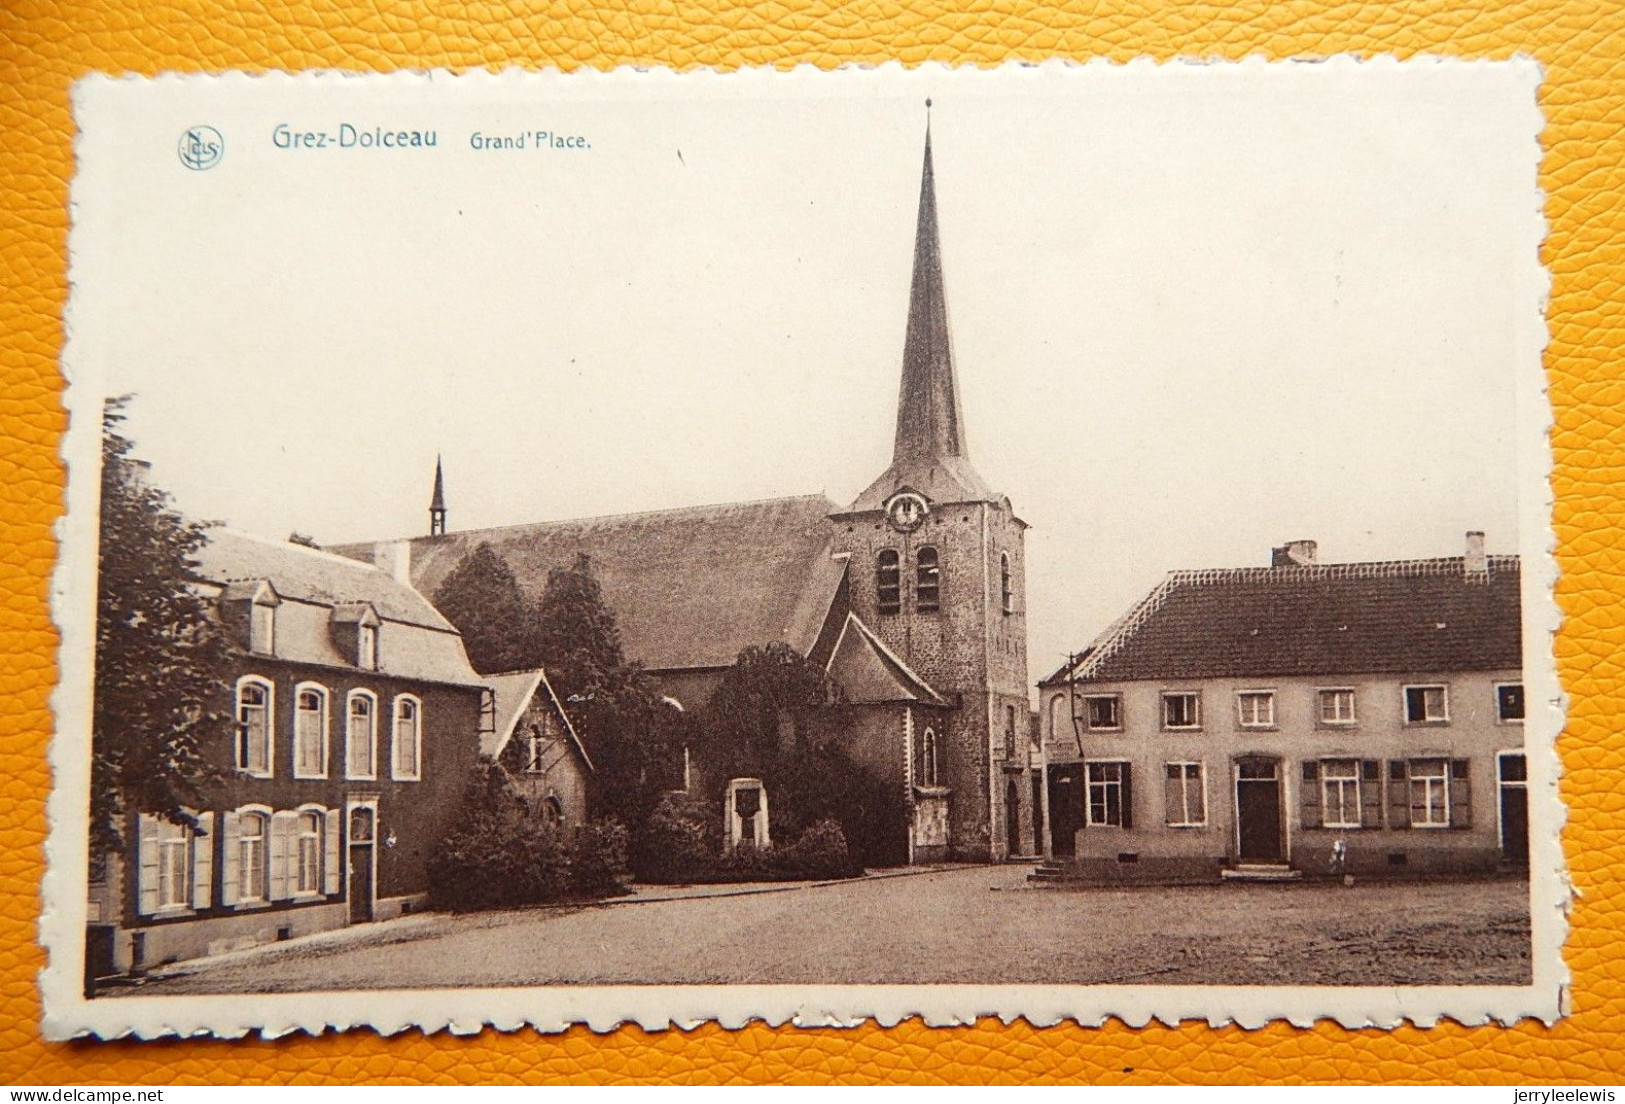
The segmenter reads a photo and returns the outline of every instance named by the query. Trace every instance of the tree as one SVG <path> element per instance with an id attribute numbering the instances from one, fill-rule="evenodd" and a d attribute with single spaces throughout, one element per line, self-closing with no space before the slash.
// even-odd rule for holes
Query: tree
<path id="1" fill-rule="evenodd" d="M 571 566 L 551 570 L 535 613 L 535 652 L 596 766 L 595 801 L 597 811 L 628 826 L 635 865 L 641 865 L 646 824 L 664 794 L 678 784 L 688 722 L 683 713 L 666 702 L 639 668 L 625 659 L 616 622 L 587 556 L 578 555 Z"/>
<path id="2" fill-rule="evenodd" d="M 513 571 L 489 542 L 482 542 L 462 559 L 443 580 L 433 595 L 433 603 L 462 634 L 471 665 L 482 674 L 518 670 L 537 665 L 534 640 L 534 611 L 524 595 Z"/>
<path id="3" fill-rule="evenodd" d="M 124 846 L 123 820 L 130 813 L 148 813 L 179 824 L 196 824 L 187 807 L 199 805 L 205 787 L 223 776 L 209 750 L 226 746 L 233 724 L 226 693 L 231 674 L 228 645 L 221 627 L 196 589 L 196 552 L 207 542 L 206 525 L 188 520 L 171 508 L 169 496 L 148 481 L 145 465 L 131 456 L 133 445 L 120 431 L 128 396 L 110 400 L 104 405 L 92 750 L 91 824 L 93 845 L 112 850 Z"/>
<path id="4" fill-rule="evenodd" d="M 615 617 L 605 601 L 589 557 L 579 552 L 570 567 L 550 570 L 536 615 L 536 650 L 548 669 L 550 681 L 561 694 L 577 700 L 592 700 L 602 694 L 631 690 L 630 670 L 625 659 Z"/>
<path id="5" fill-rule="evenodd" d="M 836 686 L 822 668 L 785 643 L 777 642 L 761 647 L 752 646 L 740 652 L 733 666 L 726 672 L 704 715 L 707 759 L 725 777 L 759 776 L 782 755 L 807 742 L 819 708 L 837 702 Z"/>

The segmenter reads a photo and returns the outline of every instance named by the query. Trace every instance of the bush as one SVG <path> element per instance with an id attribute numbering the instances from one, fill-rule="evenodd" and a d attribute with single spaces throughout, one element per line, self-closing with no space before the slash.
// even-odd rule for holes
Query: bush
<path id="1" fill-rule="evenodd" d="M 599 820 L 582 827 L 571 841 L 569 864 L 570 887 L 577 896 L 598 897 L 618 895 L 626 891 L 628 833 L 624 826 L 612 820 Z"/>
<path id="2" fill-rule="evenodd" d="M 687 793 L 667 793 L 649 817 L 640 848 L 639 876 L 647 881 L 668 883 L 694 880 L 715 864 L 720 847 L 720 834 L 715 817 L 708 816 L 704 806 Z"/>
<path id="3" fill-rule="evenodd" d="M 550 825 L 511 790 L 504 773 L 493 764 L 486 764 L 468 787 L 457 827 L 443 842 L 427 866 L 432 907 L 457 911 L 526 906 L 577 897 L 602 897 L 625 891 L 626 831 L 620 825 L 606 821 L 594 822 L 572 836 Z"/>
<path id="4" fill-rule="evenodd" d="M 777 852 L 775 865 L 786 875 L 800 878 L 817 879 L 850 877 L 862 873 L 862 866 L 856 862 L 850 853 L 845 835 L 839 823 L 832 819 L 824 819 L 815 824 L 799 837 L 793 844 Z"/>
<path id="5" fill-rule="evenodd" d="M 816 880 L 852 877 L 862 873 L 863 867 L 851 856 L 840 824 L 832 819 L 819 822 L 787 847 L 758 847 L 744 843 L 719 855 L 716 850 L 702 851 L 695 847 L 691 824 L 684 822 L 685 834 L 672 833 L 671 838 L 691 847 L 681 857 L 661 865 L 647 874 L 643 880 L 657 884 L 674 882 L 708 884 L 762 881 Z M 660 820 L 676 819 L 676 812 L 683 806 L 676 802 Z"/>

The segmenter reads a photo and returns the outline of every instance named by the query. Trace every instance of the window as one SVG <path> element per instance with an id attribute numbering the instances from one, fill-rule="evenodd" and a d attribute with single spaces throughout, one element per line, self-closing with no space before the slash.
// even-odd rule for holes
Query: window
<path id="1" fill-rule="evenodd" d="M 1321 762 L 1322 812 L 1322 826 L 1329 828 L 1357 828 L 1361 826 L 1360 764 L 1358 760 L 1325 760 Z"/>
<path id="2" fill-rule="evenodd" d="M 1000 557 L 1001 607 L 1003 613 L 1010 614 L 1015 611 L 1015 602 L 1013 586 L 1012 571 L 1010 556 L 1007 552 L 1001 552 Z"/>
<path id="3" fill-rule="evenodd" d="M 551 829 L 556 829 L 563 826 L 564 820 L 564 812 L 562 804 L 556 796 L 548 795 L 541 804 L 541 813 L 544 824 Z"/>
<path id="4" fill-rule="evenodd" d="M 1174 827 L 1195 827 L 1205 825 L 1205 794 L 1203 765 L 1196 762 L 1166 763 L 1165 794 L 1166 825 Z"/>
<path id="5" fill-rule="evenodd" d="M 1448 700 L 1447 687 L 1443 684 L 1410 686 L 1404 687 L 1405 719 L 1410 724 L 1444 723 L 1448 721 Z"/>
<path id="6" fill-rule="evenodd" d="M 376 778 L 376 705 L 373 696 L 368 691 L 353 691 L 348 699 L 346 734 L 346 770 L 348 778 L 368 780 Z"/>
<path id="7" fill-rule="evenodd" d="M 916 555 L 916 611 L 921 612 L 934 612 L 940 608 L 940 586 L 941 574 L 937 549 L 928 546 L 920 548 Z"/>
<path id="8" fill-rule="evenodd" d="M 324 817 L 313 810 L 299 813 L 295 824 L 296 868 L 294 892 L 301 895 L 320 895 L 324 879 L 322 866 Z"/>
<path id="9" fill-rule="evenodd" d="M 255 678 L 245 678 L 239 682 L 237 689 L 237 743 L 235 756 L 237 769 L 255 776 L 270 777 L 272 772 L 272 739 L 270 723 L 271 715 L 272 687 L 268 682 Z"/>
<path id="10" fill-rule="evenodd" d="M 937 735 L 934 729 L 928 727 L 924 731 L 922 738 L 922 768 L 921 773 L 922 785 L 929 787 L 939 786 L 939 755 Z"/>
<path id="11" fill-rule="evenodd" d="M 1519 752 L 1501 752 L 1498 757 L 1498 777 L 1501 784 L 1519 786 L 1527 784 L 1527 767 L 1525 755 Z"/>
<path id="12" fill-rule="evenodd" d="M 1522 722 L 1525 717 L 1524 689 L 1521 683 L 1496 685 L 1497 716 L 1501 722 Z"/>
<path id="13" fill-rule="evenodd" d="M 1355 691 L 1350 688 L 1333 688 L 1318 690 L 1318 716 L 1320 724 L 1331 725 L 1347 725 L 1355 723 Z"/>
<path id="14" fill-rule="evenodd" d="M 1131 827 L 1130 764 L 1121 762 L 1091 762 L 1086 764 L 1087 794 L 1087 822 L 1089 826 Z"/>
<path id="15" fill-rule="evenodd" d="M 256 654 L 271 655 L 275 653 L 275 628 L 276 606 L 267 602 L 253 602 L 250 607 L 250 650 Z"/>
<path id="16" fill-rule="evenodd" d="M 418 780 L 421 776 L 421 704 L 414 696 L 402 695 L 396 698 L 395 704 L 392 747 L 392 776 L 399 780 Z"/>
<path id="17" fill-rule="evenodd" d="M 294 777 L 299 778 L 325 778 L 327 773 L 328 739 L 328 696 L 325 688 L 312 684 L 301 684 L 296 690 L 294 745 Z"/>
<path id="18" fill-rule="evenodd" d="M 378 665 L 378 628 L 373 625 L 362 624 L 358 626 L 357 645 L 357 665 L 364 670 L 376 670 Z"/>
<path id="19" fill-rule="evenodd" d="M 1057 695 L 1051 699 L 1050 710 L 1050 731 L 1051 739 L 1057 740 L 1066 735 L 1072 735 L 1070 728 L 1071 719 L 1068 707 L 1068 695 Z"/>
<path id="20" fill-rule="evenodd" d="M 899 554 L 896 550 L 886 549 L 879 552 L 877 559 L 876 577 L 878 612 L 885 615 L 896 614 L 901 610 L 901 579 Z"/>
<path id="21" fill-rule="evenodd" d="M 1005 755 L 1007 759 L 1013 759 L 1017 752 L 1016 723 L 1016 709 L 1012 706 L 1006 706 L 1005 725 Z"/>
<path id="22" fill-rule="evenodd" d="M 1449 762 L 1443 759 L 1422 759 L 1409 761 L 1410 794 L 1410 821 L 1412 827 L 1448 827 L 1450 823 L 1449 778 Z"/>
<path id="23" fill-rule="evenodd" d="M 238 813 L 236 844 L 236 858 L 239 881 L 237 901 L 250 903 L 267 901 L 267 841 L 270 817 L 257 812 Z"/>
<path id="24" fill-rule="evenodd" d="M 191 902 L 192 833 L 184 826 L 159 819 L 156 823 L 157 835 L 157 905 L 159 909 L 186 908 Z"/>
<path id="25" fill-rule="evenodd" d="M 1086 727 L 1092 730 L 1121 730 L 1120 695 L 1110 694 L 1108 695 L 1089 695 L 1084 698 Z"/>
<path id="26" fill-rule="evenodd" d="M 1237 694 L 1239 722 L 1242 727 L 1251 728 L 1266 728 L 1275 726 L 1275 691 L 1244 691 Z"/>
<path id="27" fill-rule="evenodd" d="M 554 724 L 552 716 L 545 714 L 538 720 L 531 723 L 527 735 L 527 756 L 525 769 L 527 773 L 545 773 L 549 766 L 548 757 L 554 743 Z"/>
<path id="28" fill-rule="evenodd" d="M 1200 728 L 1200 694 L 1192 692 L 1175 692 L 1162 694 L 1163 728 L 1171 730 Z"/>

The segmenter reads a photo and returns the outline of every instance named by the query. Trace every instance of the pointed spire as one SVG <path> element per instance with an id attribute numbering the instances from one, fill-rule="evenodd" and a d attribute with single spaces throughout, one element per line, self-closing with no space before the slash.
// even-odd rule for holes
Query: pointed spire
<path id="1" fill-rule="evenodd" d="M 429 508 L 430 518 L 430 535 L 443 535 L 446 530 L 446 510 L 441 456 L 437 455 L 431 504 Z"/>
<path id="2" fill-rule="evenodd" d="M 935 195 L 928 99 L 926 133 L 911 290 L 894 451 L 894 464 L 968 455 L 958 393 L 948 323 Z"/>
<path id="3" fill-rule="evenodd" d="M 936 205 L 928 99 L 925 142 L 910 299 L 892 463 L 848 508 L 850 514 L 878 510 L 898 491 L 907 488 L 937 503 L 994 501 L 998 498 L 970 464 L 949 331 Z"/>

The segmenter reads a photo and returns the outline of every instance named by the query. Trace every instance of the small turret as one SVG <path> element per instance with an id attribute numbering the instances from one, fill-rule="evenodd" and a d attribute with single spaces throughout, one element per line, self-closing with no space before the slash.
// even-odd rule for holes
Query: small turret
<path id="1" fill-rule="evenodd" d="M 446 531 L 446 522 L 447 512 L 445 501 L 441 460 L 437 454 L 431 503 L 429 508 L 431 536 L 443 535 Z"/>

